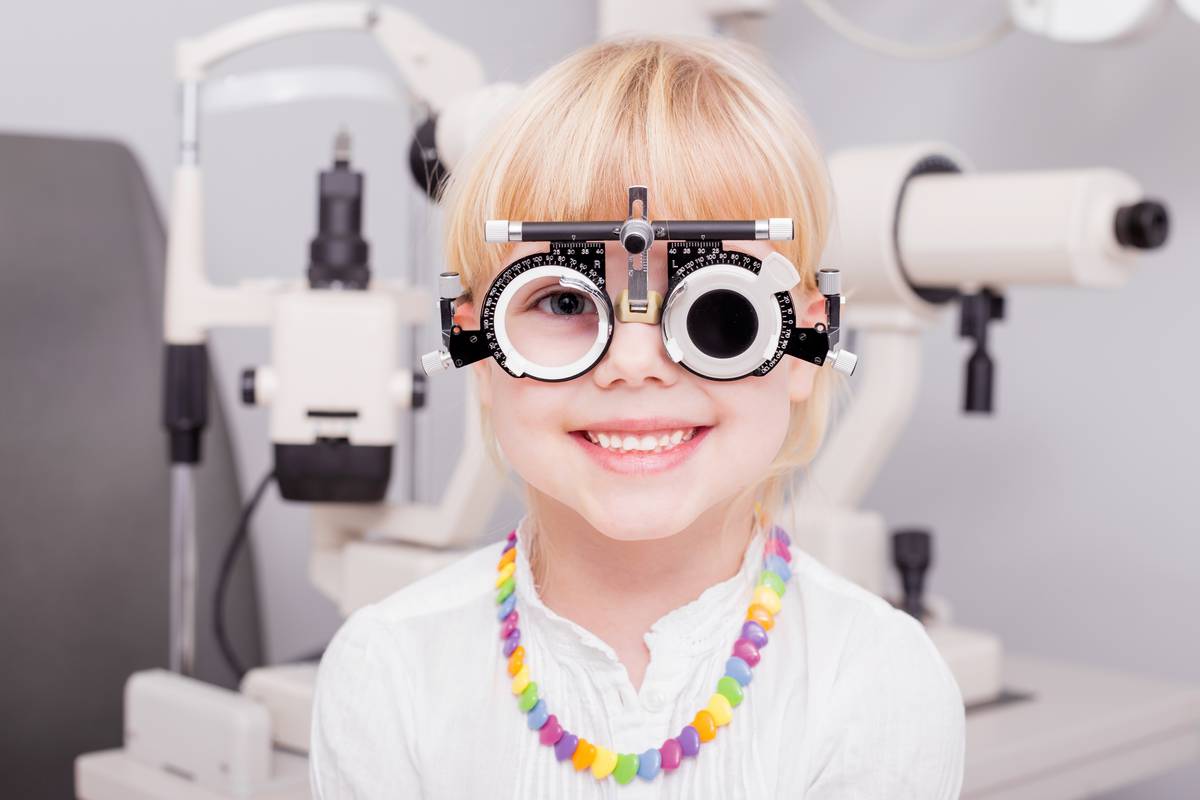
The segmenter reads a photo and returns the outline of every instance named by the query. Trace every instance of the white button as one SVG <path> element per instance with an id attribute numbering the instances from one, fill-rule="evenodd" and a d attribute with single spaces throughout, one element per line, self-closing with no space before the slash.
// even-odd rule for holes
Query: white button
<path id="1" fill-rule="evenodd" d="M 666 697 L 660 690 L 651 690 L 646 697 L 646 704 L 648 709 L 654 711 L 662 710 L 666 702 Z"/>

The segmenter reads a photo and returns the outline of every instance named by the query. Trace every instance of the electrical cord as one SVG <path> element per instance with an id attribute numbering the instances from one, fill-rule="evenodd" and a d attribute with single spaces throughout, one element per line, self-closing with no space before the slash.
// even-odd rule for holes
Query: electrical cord
<path id="1" fill-rule="evenodd" d="M 865 30 L 849 19 L 827 0 L 803 0 L 808 9 L 836 32 L 852 42 L 869 50 L 895 57 L 911 59 L 947 59 L 967 54 L 991 45 L 1011 32 L 1015 26 L 1011 17 L 1006 17 L 990 29 L 958 42 L 941 45 L 913 45 L 889 39 Z"/>
<path id="2" fill-rule="evenodd" d="M 241 681 L 247 670 L 243 667 L 234 650 L 225 628 L 224 619 L 225 599 L 233 568 L 238 556 L 248 540 L 249 520 L 268 486 L 276 476 L 273 467 L 263 476 L 254 492 L 243 508 L 236 529 L 223 554 L 215 592 L 213 617 L 216 639 L 225 661 Z"/>

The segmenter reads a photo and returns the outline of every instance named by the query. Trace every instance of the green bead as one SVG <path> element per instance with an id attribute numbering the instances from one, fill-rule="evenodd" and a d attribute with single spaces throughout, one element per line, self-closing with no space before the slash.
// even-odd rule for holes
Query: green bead
<path id="1" fill-rule="evenodd" d="M 784 595 L 786 587 L 784 582 L 778 574 L 771 570 L 763 570 L 758 581 L 758 585 L 768 585 L 781 597 Z"/>
<path id="2" fill-rule="evenodd" d="M 515 585 L 515 581 L 514 576 L 509 576 L 500 586 L 497 591 L 497 604 L 502 603 L 514 591 Z"/>
<path id="3" fill-rule="evenodd" d="M 618 783 L 623 785 L 629 783 L 637 773 L 639 762 L 639 757 L 635 754 L 622 753 L 618 755 L 617 764 L 613 770 L 612 774 Z"/>
<path id="4" fill-rule="evenodd" d="M 523 689 L 519 697 L 517 697 L 517 708 L 524 712 L 527 712 L 536 705 L 538 700 L 537 685 L 537 681 L 530 681 L 528 686 Z"/>
<path id="5" fill-rule="evenodd" d="M 733 677 L 726 675 L 719 680 L 717 686 L 717 692 L 725 697 L 733 707 L 738 706 L 744 697 L 744 693 L 741 685 Z"/>

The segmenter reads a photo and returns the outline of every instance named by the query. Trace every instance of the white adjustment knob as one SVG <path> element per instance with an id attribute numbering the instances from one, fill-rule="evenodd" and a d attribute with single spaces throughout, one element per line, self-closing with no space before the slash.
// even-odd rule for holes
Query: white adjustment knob
<path id="1" fill-rule="evenodd" d="M 794 226 L 792 218 L 769 218 L 768 223 L 768 238 L 773 241 L 790 240 L 794 239 Z"/>
<path id="2" fill-rule="evenodd" d="M 451 357 L 449 352 L 445 350 L 433 350 L 421 356 L 421 365 L 425 374 L 429 375 L 446 370 L 450 367 L 451 361 Z"/>
<path id="3" fill-rule="evenodd" d="M 854 373 L 859 358 L 853 353 L 845 349 L 841 349 L 827 354 L 826 361 L 832 364 L 833 368 L 842 373 L 848 376 Z"/>
<path id="4" fill-rule="evenodd" d="M 509 224 L 508 220 L 487 220 L 485 223 L 485 241 L 491 243 L 509 242 Z"/>

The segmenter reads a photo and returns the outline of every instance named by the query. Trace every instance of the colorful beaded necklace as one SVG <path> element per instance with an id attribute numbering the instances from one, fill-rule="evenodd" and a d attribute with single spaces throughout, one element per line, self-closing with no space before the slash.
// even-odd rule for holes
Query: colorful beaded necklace
<path id="1" fill-rule="evenodd" d="M 773 627 L 791 571 L 790 536 L 776 524 L 767 536 L 763 552 L 763 565 L 740 634 L 726 663 L 725 670 L 707 704 L 678 735 L 640 754 L 617 753 L 567 731 L 539 696 L 537 683 L 531 680 L 518 625 L 519 614 L 516 609 L 515 580 L 517 534 L 515 529 L 509 533 L 498 566 L 496 599 L 508 675 L 512 677 L 511 687 L 521 711 L 527 714 L 528 728 L 539 732 L 540 744 L 552 747 L 558 762 L 570 759 L 577 772 L 589 768 L 597 781 L 611 776 L 621 785 L 628 784 L 637 775 L 648 781 L 679 766 L 683 757 L 697 757 L 702 743 L 715 739 L 718 728 L 731 722 L 733 708 L 741 703 L 762 649 L 768 642 L 767 631 Z M 766 525 L 760 510 L 756 508 L 756 524 Z"/>

